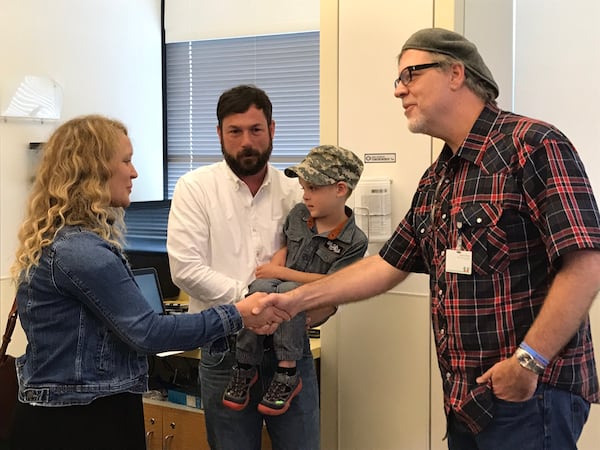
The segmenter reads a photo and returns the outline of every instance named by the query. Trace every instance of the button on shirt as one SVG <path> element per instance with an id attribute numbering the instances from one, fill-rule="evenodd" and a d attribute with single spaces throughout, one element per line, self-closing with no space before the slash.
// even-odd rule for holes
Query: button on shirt
<path id="1" fill-rule="evenodd" d="M 272 255 L 283 246 L 283 225 L 287 215 L 294 205 L 301 200 L 302 193 L 297 179 L 288 178 L 280 171 L 269 165 L 265 180 L 254 197 L 246 184 L 235 175 L 224 161 L 213 165 L 199 168 L 184 175 L 177 182 L 173 196 L 169 218 L 167 244 L 171 274 L 176 284 L 190 294 L 190 312 L 196 312 L 218 304 L 232 303 L 242 298 L 247 291 L 247 287 L 253 279 L 256 267 L 269 261 Z"/>
<path id="2" fill-rule="evenodd" d="M 385 260 L 404 271 L 429 273 L 430 279 L 432 318 L 440 369 L 443 375 L 443 386 L 446 414 L 452 409 L 460 420 L 476 434 L 492 419 L 493 394 L 488 386 L 478 386 L 474 379 L 497 362 L 511 356 L 529 329 L 543 304 L 561 256 L 578 249 L 600 249 L 600 214 L 582 163 L 573 146 L 561 132 L 548 124 L 500 110 L 490 104 L 484 109 L 456 155 L 445 145 L 438 159 L 422 177 L 408 213 L 380 253 Z M 580 395 L 591 402 L 599 402 L 599 389 L 588 317 L 560 354 L 549 365 L 539 381 Z M 472 252 L 472 275 L 452 273 L 445 270 L 446 249 L 456 248 L 460 237 L 462 248 Z"/>

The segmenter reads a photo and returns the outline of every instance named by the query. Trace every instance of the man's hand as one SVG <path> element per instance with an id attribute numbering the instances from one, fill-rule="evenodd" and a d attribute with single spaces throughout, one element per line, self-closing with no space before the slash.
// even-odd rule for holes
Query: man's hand
<path id="1" fill-rule="evenodd" d="M 283 293 L 278 293 L 264 294 L 259 300 L 257 305 L 253 307 L 252 314 L 261 314 L 266 309 L 275 307 L 281 314 L 285 314 L 290 318 L 298 314 L 302 309 L 295 297 L 296 297 L 294 293 L 297 289 Z"/>
<path id="2" fill-rule="evenodd" d="M 244 326 L 259 334 L 271 334 L 277 328 L 278 324 L 284 321 L 290 320 L 291 316 L 285 312 L 272 306 L 262 304 L 260 301 L 268 295 L 264 293 L 258 292 L 244 298 L 235 304 L 243 319 Z M 253 310 L 260 306 L 260 310 L 256 314 Z"/>
<path id="3" fill-rule="evenodd" d="M 495 396 L 499 399 L 511 402 L 522 402 L 530 399 L 533 395 L 537 386 L 538 380 L 538 375 L 520 365 L 515 355 L 497 363 L 475 380 L 480 384 L 489 383 Z"/>

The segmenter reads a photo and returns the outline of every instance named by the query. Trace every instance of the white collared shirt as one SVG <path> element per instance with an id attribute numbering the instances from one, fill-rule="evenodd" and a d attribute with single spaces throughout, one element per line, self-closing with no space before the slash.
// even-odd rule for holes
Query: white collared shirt
<path id="1" fill-rule="evenodd" d="M 247 287 L 253 279 L 256 267 L 269 261 L 271 257 L 283 244 L 283 224 L 288 213 L 294 205 L 302 200 L 302 193 L 297 179 L 288 178 L 280 171 L 269 165 L 265 179 L 254 198 L 245 183 L 234 174 L 224 161 L 212 165 L 201 167 L 182 176 L 177 182 L 172 199 L 168 225 L 167 246 L 171 273 L 174 283 L 190 295 L 190 312 L 197 312 L 215 305 L 236 302 L 247 293 Z"/>

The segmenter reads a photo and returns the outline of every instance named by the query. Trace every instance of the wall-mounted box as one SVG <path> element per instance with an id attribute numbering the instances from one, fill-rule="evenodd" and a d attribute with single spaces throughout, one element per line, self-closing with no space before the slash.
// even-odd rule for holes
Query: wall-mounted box
<path id="1" fill-rule="evenodd" d="M 364 178 L 358 183 L 353 194 L 355 203 L 354 210 L 357 224 L 367 235 L 370 242 L 385 242 L 391 234 L 392 228 L 391 199 L 391 179 L 387 178 Z"/>

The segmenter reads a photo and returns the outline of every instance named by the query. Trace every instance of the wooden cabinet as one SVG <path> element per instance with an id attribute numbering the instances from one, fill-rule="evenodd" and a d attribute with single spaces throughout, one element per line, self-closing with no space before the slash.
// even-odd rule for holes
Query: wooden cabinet
<path id="1" fill-rule="evenodd" d="M 207 442 L 203 412 L 192 408 L 180 408 L 171 403 L 160 402 L 164 404 L 144 402 L 144 416 L 146 432 L 146 444 L 148 450 L 185 450 L 189 449 L 210 450 Z"/>
<path id="2" fill-rule="evenodd" d="M 202 410 L 181 405 L 170 402 L 144 398 L 144 414 L 147 450 L 210 450 L 207 440 L 204 414 Z M 319 375 L 320 369 L 320 339 L 310 339 L 310 345 Z M 262 450 L 272 450 L 272 444 L 265 426 L 262 428 Z M 172 357 L 177 358 L 187 358 L 195 360 L 200 359 L 200 350 L 192 350 Z"/>
<path id="3" fill-rule="evenodd" d="M 170 402 L 144 399 L 144 416 L 146 435 L 146 442 L 147 450 L 210 450 L 207 440 L 203 410 L 178 405 Z M 266 428 L 263 428 L 262 450 L 271 450 L 271 443 Z"/>

